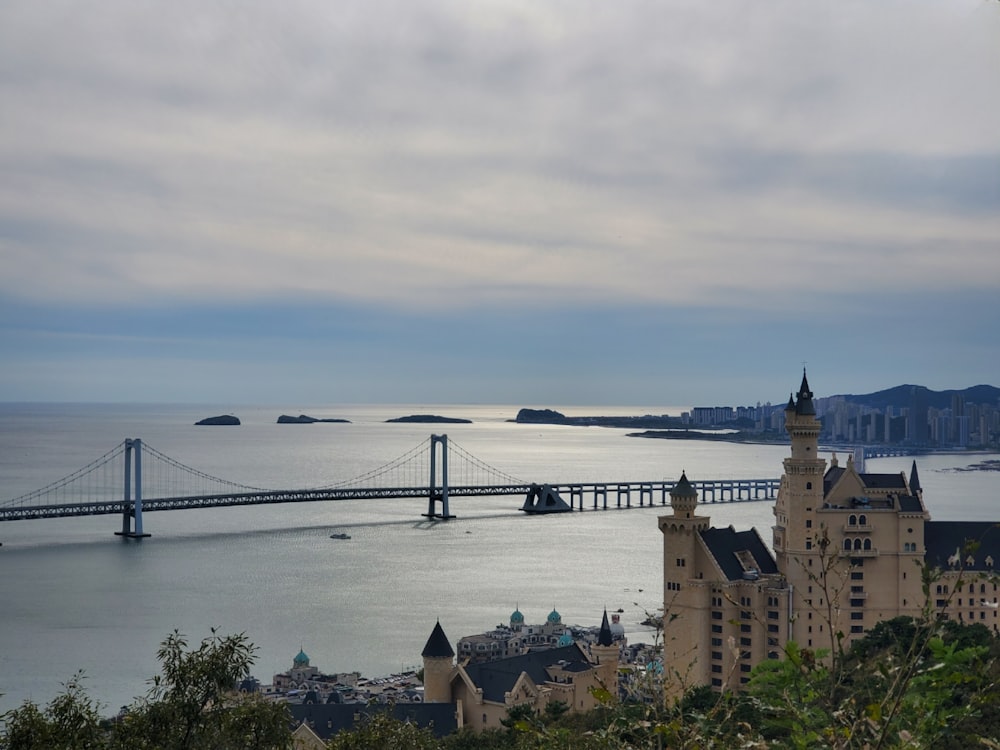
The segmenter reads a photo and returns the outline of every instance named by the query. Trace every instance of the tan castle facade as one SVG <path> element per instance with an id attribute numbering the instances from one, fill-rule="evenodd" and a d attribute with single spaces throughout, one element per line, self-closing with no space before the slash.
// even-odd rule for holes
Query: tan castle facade
<path id="1" fill-rule="evenodd" d="M 671 493 L 672 514 L 658 518 L 664 538 L 664 644 L 669 692 L 676 696 L 691 686 L 706 684 L 718 689 L 734 689 L 747 682 L 753 666 L 766 658 L 780 658 L 788 640 L 809 649 L 845 648 L 880 621 L 902 615 L 919 616 L 927 605 L 935 615 L 998 628 L 998 591 L 992 579 L 994 560 L 1000 560 L 1000 533 L 991 522 L 933 522 L 925 507 L 914 461 L 910 475 L 859 473 L 850 457 L 842 467 L 835 456 L 829 463 L 818 455 L 819 424 L 805 372 L 801 384 L 784 411 L 791 445 L 774 508 L 773 554 L 755 528 L 742 532 L 711 527 L 709 517 L 696 515 L 698 494 L 684 475 Z M 929 603 L 923 593 L 922 567 L 943 571 L 933 584 Z"/>

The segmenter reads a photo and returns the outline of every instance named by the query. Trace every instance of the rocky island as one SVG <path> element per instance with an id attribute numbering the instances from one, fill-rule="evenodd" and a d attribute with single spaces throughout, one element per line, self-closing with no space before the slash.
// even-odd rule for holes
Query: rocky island
<path id="1" fill-rule="evenodd" d="M 241 424 L 240 419 L 232 415 L 220 415 L 203 419 L 195 423 L 196 426 L 237 426 Z"/>
<path id="2" fill-rule="evenodd" d="M 461 418 L 456 418 L 433 415 L 410 415 L 386 420 L 387 423 L 439 423 L 462 424 L 471 424 L 472 420 Z"/>
<path id="3" fill-rule="evenodd" d="M 302 414 L 297 417 L 283 414 L 278 417 L 276 424 L 301 424 L 324 423 L 349 423 L 350 420 L 335 418 L 317 418 Z"/>

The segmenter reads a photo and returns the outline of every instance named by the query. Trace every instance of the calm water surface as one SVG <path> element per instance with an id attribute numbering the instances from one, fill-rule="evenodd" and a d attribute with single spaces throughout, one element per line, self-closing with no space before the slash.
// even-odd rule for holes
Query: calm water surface
<path id="1" fill-rule="evenodd" d="M 121 523 L 114 517 L 0 523 L 0 711 L 29 699 L 47 702 L 77 670 L 84 669 L 91 694 L 112 710 L 144 692 L 146 680 L 156 672 L 155 651 L 165 635 L 176 628 L 197 642 L 214 628 L 223 633 L 245 632 L 259 649 L 255 674 L 267 683 L 302 647 L 322 670 L 385 674 L 414 665 L 436 619 L 452 641 L 503 622 L 517 606 L 530 622 L 541 622 L 554 607 L 568 624 L 597 625 L 603 609 L 620 609 L 631 641 L 650 639 L 639 622 L 662 602 L 662 544 L 655 517 L 665 511 L 649 508 L 528 517 L 517 511 L 523 498 L 452 498 L 453 522 L 423 520 L 425 500 L 357 501 L 150 513 L 143 520 L 152 538 L 135 543 L 112 536 Z M 675 480 L 683 469 L 691 479 L 779 477 L 787 447 L 635 439 L 616 429 L 512 424 L 518 407 L 429 405 L 228 407 L 0 404 L 0 501 L 37 489 L 86 465 L 128 437 L 136 437 L 177 460 L 214 476 L 268 488 L 308 487 L 347 481 L 401 456 L 437 432 L 497 469 L 533 482 Z M 997 473 L 958 471 L 991 455 L 919 457 L 918 467 L 931 515 L 944 520 L 996 518 Z M 756 526 L 768 541 L 772 519 L 770 502 L 705 505 L 715 525 Z M 470 418 L 474 424 L 386 424 L 384 420 L 418 412 Z M 678 414 L 679 407 L 559 409 L 568 414 Z M 350 424 L 276 425 L 278 414 L 299 414 L 350 419 Z M 244 422 L 237 428 L 194 427 L 195 420 L 230 410 Z M 871 461 L 872 471 L 909 471 L 911 458 Z M 350 540 L 330 540 L 333 531 L 350 533 Z"/>

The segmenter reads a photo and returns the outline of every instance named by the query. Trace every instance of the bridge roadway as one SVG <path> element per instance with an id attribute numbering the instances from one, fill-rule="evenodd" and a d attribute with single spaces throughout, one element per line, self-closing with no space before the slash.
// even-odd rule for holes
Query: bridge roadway
<path id="1" fill-rule="evenodd" d="M 313 489 L 268 491 L 165 498 L 142 498 L 141 505 L 143 512 L 218 507 L 230 507 L 285 503 L 369 499 L 418 498 L 427 499 L 431 491 L 427 486 L 414 487 Z M 674 481 L 649 482 L 575 483 L 548 485 L 566 499 L 573 509 L 584 510 L 584 497 L 590 495 L 593 509 L 633 508 L 633 493 L 638 495 L 638 507 L 667 506 Z M 115 500 L 0 508 L 0 522 L 6 521 L 85 516 L 125 514 L 132 511 L 133 500 Z M 752 479 L 748 480 L 711 480 L 692 483 L 701 496 L 703 503 L 754 501 L 774 499 L 780 483 L 779 479 Z M 501 496 L 525 496 L 537 486 L 530 484 L 508 485 L 448 486 L 448 497 Z"/>

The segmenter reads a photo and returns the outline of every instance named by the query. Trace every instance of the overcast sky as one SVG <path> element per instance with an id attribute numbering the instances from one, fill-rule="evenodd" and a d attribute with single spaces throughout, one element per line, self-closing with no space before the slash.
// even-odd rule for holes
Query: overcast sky
<path id="1" fill-rule="evenodd" d="M 77 2 L 4 0 L 0 16 L 0 400 L 319 404 L 348 402 L 677 405 L 739 404 L 788 399 L 806 362 L 816 395 L 868 392 L 908 382 L 942 390 L 1000 381 L 1000 3 L 983 0 L 848 0 L 836 3 L 657 1 L 458 0 Z"/>

